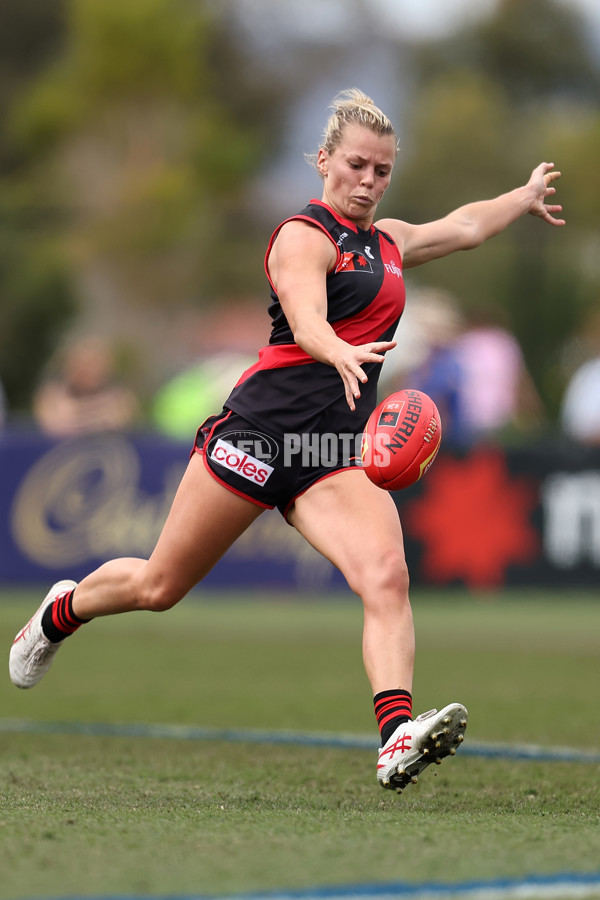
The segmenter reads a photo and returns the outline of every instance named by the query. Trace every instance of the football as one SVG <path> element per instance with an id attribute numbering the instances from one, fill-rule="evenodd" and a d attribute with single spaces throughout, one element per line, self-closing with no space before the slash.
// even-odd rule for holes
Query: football
<path id="1" fill-rule="evenodd" d="M 439 412 L 434 402 L 426 393 L 413 389 L 406 389 L 391 394 L 377 406 L 368 419 L 362 438 L 361 455 L 363 467 L 369 479 L 384 490 L 395 491 L 408 487 L 418 481 L 433 463 L 440 446 L 442 435 L 442 426 Z"/>

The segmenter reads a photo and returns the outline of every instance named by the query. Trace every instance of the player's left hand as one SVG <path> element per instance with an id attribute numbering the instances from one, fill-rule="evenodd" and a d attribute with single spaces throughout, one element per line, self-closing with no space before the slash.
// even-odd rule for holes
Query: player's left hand
<path id="1" fill-rule="evenodd" d="M 554 169 L 554 163 L 543 162 L 533 171 L 527 186 L 532 190 L 533 200 L 529 213 L 540 217 L 553 226 L 561 226 L 566 224 L 564 218 L 557 218 L 555 214 L 562 212 L 562 205 L 556 204 L 547 204 L 545 199 L 557 193 L 552 183 L 561 177 L 561 172 Z"/>
<path id="2" fill-rule="evenodd" d="M 346 399 L 350 410 L 354 411 L 356 407 L 355 401 L 361 397 L 360 384 L 367 382 L 368 378 L 362 367 L 366 363 L 383 363 L 386 351 L 393 349 L 396 345 L 396 341 L 381 341 L 355 346 L 340 340 L 338 347 L 338 351 L 332 363 L 338 371 L 344 383 Z"/>

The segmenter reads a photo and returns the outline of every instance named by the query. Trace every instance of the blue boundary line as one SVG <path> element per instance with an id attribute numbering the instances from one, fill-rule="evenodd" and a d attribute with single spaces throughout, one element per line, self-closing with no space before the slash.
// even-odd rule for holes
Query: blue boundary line
<path id="1" fill-rule="evenodd" d="M 235 743 L 257 743 L 353 749 L 377 750 L 378 745 L 376 739 L 368 736 L 312 733 L 208 728 L 174 724 L 126 723 L 63 722 L 0 718 L 0 733 L 19 733 L 59 735 L 84 735 L 88 736 L 160 738 L 196 741 L 221 741 Z M 558 761 L 600 764 L 600 753 L 595 751 L 582 751 L 572 748 L 550 748 L 529 744 L 513 745 L 506 744 L 469 742 L 460 747 L 460 755 L 515 760 Z"/>
<path id="2" fill-rule="evenodd" d="M 562 873 L 546 876 L 529 876 L 519 879 L 498 879 L 487 881 L 482 880 L 456 883 L 441 883 L 427 882 L 419 884 L 411 884 L 404 882 L 347 885 L 226 895 L 164 895 L 150 898 L 146 895 L 98 895 L 86 896 L 84 900 L 360 900 L 383 900 L 397 898 L 404 900 L 435 900 L 440 897 L 449 900 L 523 900 L 549 900 L 553 898 L 589 898 L 600 897 L 600 872 L 592 873 Z M 45 898 L 45 900 L 80 900 L 72 894 L 64 897 Z"/>
<path id="3" fill-rule="evenodd" d="M 589 900 L 600 897 L 600 872 L 592 873 L 562 873 L 546 876 L 530 876 L 520 879 L 502 879 L 453 883 L 439 883 L 429 882 L 412 884 L 403 882 L 345 885 L 225 895 L 170 895 L 149 898 L 145 895 L 109 895 L 87 896 L 81 900 L 371 900 L 440 900 L 511 900 L 544 900 L 574 898 Z M 6 733 L 156 738 L 318 746 L 348 749 L 374 749 L 378 744 L 372 737 L 247 730 L 216 729 L 182 725 L 138 723 L 51 722 L 0 718 L 0 733 Z M 600 764 L 600 753 L 580 751 L 568 748 L 547 748 L 525 745 L 477 744 L 472 742 L 460 749 L 462 755 L 527 760 L 570 761 Z M 80 900 L 76 895 L 44 899 L 47 900 Z"/>

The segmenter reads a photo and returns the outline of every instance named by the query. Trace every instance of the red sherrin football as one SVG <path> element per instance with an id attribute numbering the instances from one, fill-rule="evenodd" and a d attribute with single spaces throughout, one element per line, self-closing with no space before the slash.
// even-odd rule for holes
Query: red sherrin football
<path id="1" fill-rule="evenodd" d="M 388 491 L 393 491 L 408 487 L 418 481 L 433 463 L 441 443 L 442 427 L 439 412 L 432 399 L 425 393 L 412 389 L 406 389 L 391 394 L 377 406 L 368 419 L 362 438 L 362 464 L 367 475 L 374 484 Z"/>

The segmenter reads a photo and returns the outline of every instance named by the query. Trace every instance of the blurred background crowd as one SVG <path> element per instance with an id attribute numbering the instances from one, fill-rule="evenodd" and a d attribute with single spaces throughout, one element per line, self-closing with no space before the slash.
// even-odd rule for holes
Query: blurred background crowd
<path id="1" fill-rule="evenodd" d="M 557 436 L 600 445 L 600 27 L 600 6 L 582 0 L 137 0 L 1 0 L 0 25 L 0 428 L 39 428 L 51 436 L 65 436 L 107 429 L 152 429 L 189 442 L 202 418 L 215 410 L 268 336 L 268 291 L 262 261 L 269 235 L 278 222 L 320 194 L 320 183 L 302 156 L 317 149 L 329 101 L 341 89 L 358 85 L 387 112 L 397 126 L 400 150 L 393 181 L 379 212 L 417 222 L 435 219 L 462 203 L 501 193 L 525 182 L 538 161 L 552 161 L 564 173 L 558 188 L 568 225 L 562 230 L 545 229 L 522 220 L 471 255 L 453 256 L 406 275 L 408 302 L 395 349 L 385 363 L 382 393 L 413 386 L 429 392 L 441 409 L 447 444 L 461 446 L 491 435 L 502 441 Z"/>

